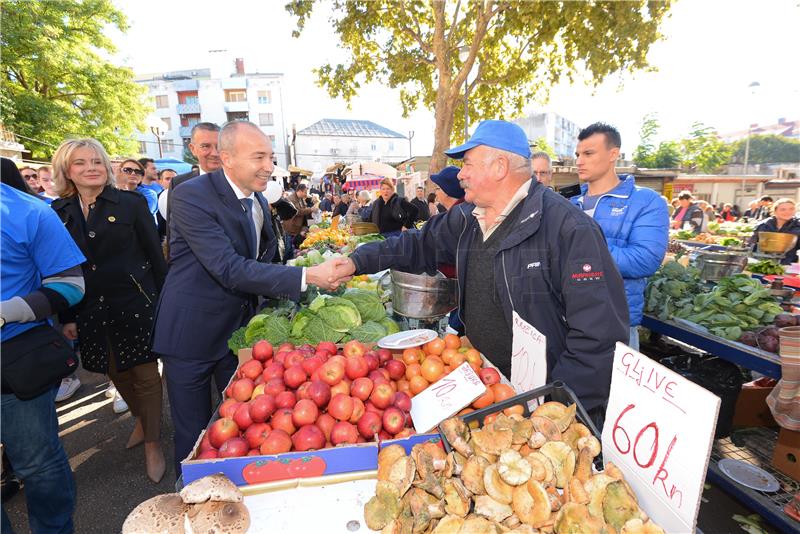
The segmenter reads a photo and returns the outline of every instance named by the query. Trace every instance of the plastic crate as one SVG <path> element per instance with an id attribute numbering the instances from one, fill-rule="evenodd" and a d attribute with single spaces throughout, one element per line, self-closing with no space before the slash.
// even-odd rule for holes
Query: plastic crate
<path id="1" fill-rule="evenodd" d="M 533 410 L 538 406 L 537 398 L 544 397 L 544 401 L 556 401 L 568 406 L 572 404 L 576 404 L 576 417 L 578 421 L 586 426 L 597 439 L 602 439 L 599 432 L 572 390 L 562 381 L 557 381 L 475 411 L 460 416 L 463 421 L 468 424 L 475 420 L 480 424 L 486 416 L 499 412 L 516 405 L 522 405 L 524 416 L 529 417 L 532 411 L 530 405 L 533 404 Z M 439 429 L 445 449 L 449 454 L 452 449 L 443 432 L 440 424 Z"/>

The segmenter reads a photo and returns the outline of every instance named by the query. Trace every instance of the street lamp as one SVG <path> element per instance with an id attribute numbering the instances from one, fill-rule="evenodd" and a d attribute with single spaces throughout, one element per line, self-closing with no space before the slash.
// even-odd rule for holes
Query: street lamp
<path id="1" fill-rule="evenodd" d="M 159 153 L 159 160 L 163 157 L 161 141 L 161 136 L 168 131 L 168 127 L 166 123 L 160 118 L 154 115 L 150 115 L 147 120 L 147 125 L 157 140 L 158 149 Z"/>
<path id="2" fill-rule="evenodd" d="M 741 198 L 742 208 L 744 208 L 744 204 L 746 184 L 746 177 L 748 170 L 749 156 L 750 140 L 752 129 L 751 124 L 748 120 L 748 127 L 746 139 L 742 183 L 742 193 Z M 754 96 L 757 90 L 760 86 L 759 82 L 754 81 L 749 84 L 748 88 L 750 92 L 751 97 Z"/>
<path id="3" fill-rule="evenodd" d="M 469 73 L 466 74 L 464 84 L 464 141 L 466 142 L 469 137 L 468 130 L 469 124 L 468 101 L 468 83 Z M 470 47 L 466 45 L 459 47 L 459 58 L 462 64 L 463 65 L 467 60 L 469 56 Z"/>

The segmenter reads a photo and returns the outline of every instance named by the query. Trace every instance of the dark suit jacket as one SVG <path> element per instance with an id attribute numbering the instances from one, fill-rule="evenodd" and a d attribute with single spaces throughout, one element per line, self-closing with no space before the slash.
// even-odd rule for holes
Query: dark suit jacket
<path id="1" fill-rule="evenodd" d="M 153 350 L 157 353 L 195 359 L 218 359 L 228 352 L 227 341 L 232 333 L 246 322 L 255 312 L 258 295 L 299 300 L 302 275 L 302 268 L 270 263 L 278 251 L 278 241 L 270 221 L 270 208 L 261 194 L 254 195 L 264 211 L 265 223 L 262 227 L 259 255 L 257 260 L 245 226 L 251 223 L 221 169 L 188 181 L 174 190 L 170 204 L 170 268 L 159 302 L 153 339 Z"/>
<path id="2" fill-rule="evenodd" d="M 170 237 L 170 231 L 169 224 L 170 216 L 169 209 L 172 199 L 172 193 L 177 186 L 196 176 L 191 170 L 190 172 L 178 175 L 171 180 L 169 189 L 167 191 L 167 215 L 165 223 L 166 229 L 166 239 L 167 245 L 166 249 L 167 255 L 167 260 L 169 263 L 170 257 L 169 247 Z"/>

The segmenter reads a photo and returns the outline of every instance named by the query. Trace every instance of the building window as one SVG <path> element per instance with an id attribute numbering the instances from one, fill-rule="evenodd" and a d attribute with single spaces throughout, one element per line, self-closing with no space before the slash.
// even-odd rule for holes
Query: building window
<path id="1" fill-rule="evenodd" d="M 352 145 L 349 150 L 349 152 L 351 155 L 355 155 L 358 153 L 358 149 L 357 145 Z"/>
<path id="2" fill-rule="evenodd" d="M 139 141 L 139 153 L 142 154 L 147 154 L 147 145 L 145 141 Z"/>
<path id="3" fill-rule="evenodd" d="M 168 95 L 160 95 L 156 96 L 156 107 L 160 109 L 167 108 L 169 107 L 168 99 Z"/>
<path id="4" fill-rule="evenodd" d="M 247 97 L 246 90 L 236 89 L 238 90 L 225 90 L 225 102 L 247 102 Z"/>
<path id="5" fill-rule="evenodd" d="M 337 148 L 331 148 L 330 150 L 330 154 L 333 155 L 338 155 L 339 153 L 339 149 Z"/>
<path id="6" fill-rule="evenodd" d="M 194 96 L 187 96 L 184 103 L 188 105 L 194 105 L 199 104 L 199 99 L 197 95 L 192 95 Z"/>
<path id="7" fill-rule="evenodd" d="M 161 141 L 162 149 L 162 151 L 167 152 L 172 152 L 176 149 L 175 148 L 174 140 L 170 139 L 165 139 Z"/>
<path id="8" fill-rule="evenodd" d="M 236 120 L 247 120 L 249 119 L 248 112 L 228 112 L 227 115 L 227 120 L 228 122 Z"/>
<path id="9" fill-rule="evenodd" d="M 258 104 L 270 104 L 271 102 L 271 92 L 266 90 L 264 91 L 258 91 Z"/>
<path id="10" fill-rule="evenodd" d="M 371 142 L 371 148 L 370 146 L 371 151 L 377 151 L 377 144 L 373 142 L 372 144 Z"/>
<path id="11" fill-rule="evenodd" d="M 259 113 L 259 125 L 264 126 L 273 126 L 274 122 L 273 113 Z"/>
<path id="12" fill-rule="evenodd" d="M 389 141 L 388 148 L 389 151 L 393 151 L 394 149 L 394 143 L 393 141 Z"/>
<path id="13" fill-rule="evenodd" d="M 171 118 L 167 117 L 162 117 L 161 120 L 165 123 L 167 127 L 167 131 L 173 130 L 172 129 L 172 125 Z"/>

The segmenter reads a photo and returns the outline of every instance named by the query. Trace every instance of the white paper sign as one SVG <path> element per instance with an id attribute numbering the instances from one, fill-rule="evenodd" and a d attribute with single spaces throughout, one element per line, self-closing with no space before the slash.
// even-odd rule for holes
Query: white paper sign
<path id="1" fill-rule="evenodd" d="M 513 324 L 512 329 L 513 336 L 512 341 L 511 383 L 517 393 L 520 394 L 545 385 L 547 376 L 546 337 L 521 317 L 516 311 L 512 311 Z"/>
<path id="2" fill-rule="evenodd" d="M 617 343 L 614 359 L 610 395 L 602 436 L 603 461 L 612 462 L 620 468 L 634 491 L 642 509 L 667 532 L 694 532 L 720 404 L 719 398 L 696 384 L 621 343 Z"/>
<path id="3" fill-rule="evenodd" d="M 486 387 L 471 367 L 468 362 L 464 362 L 457 368 L 412 398 L 412 406 L 410 412 L 416 433 L 425 433 L 436 427 L 440 422 L 456 413 L 486 392 Z"/>

